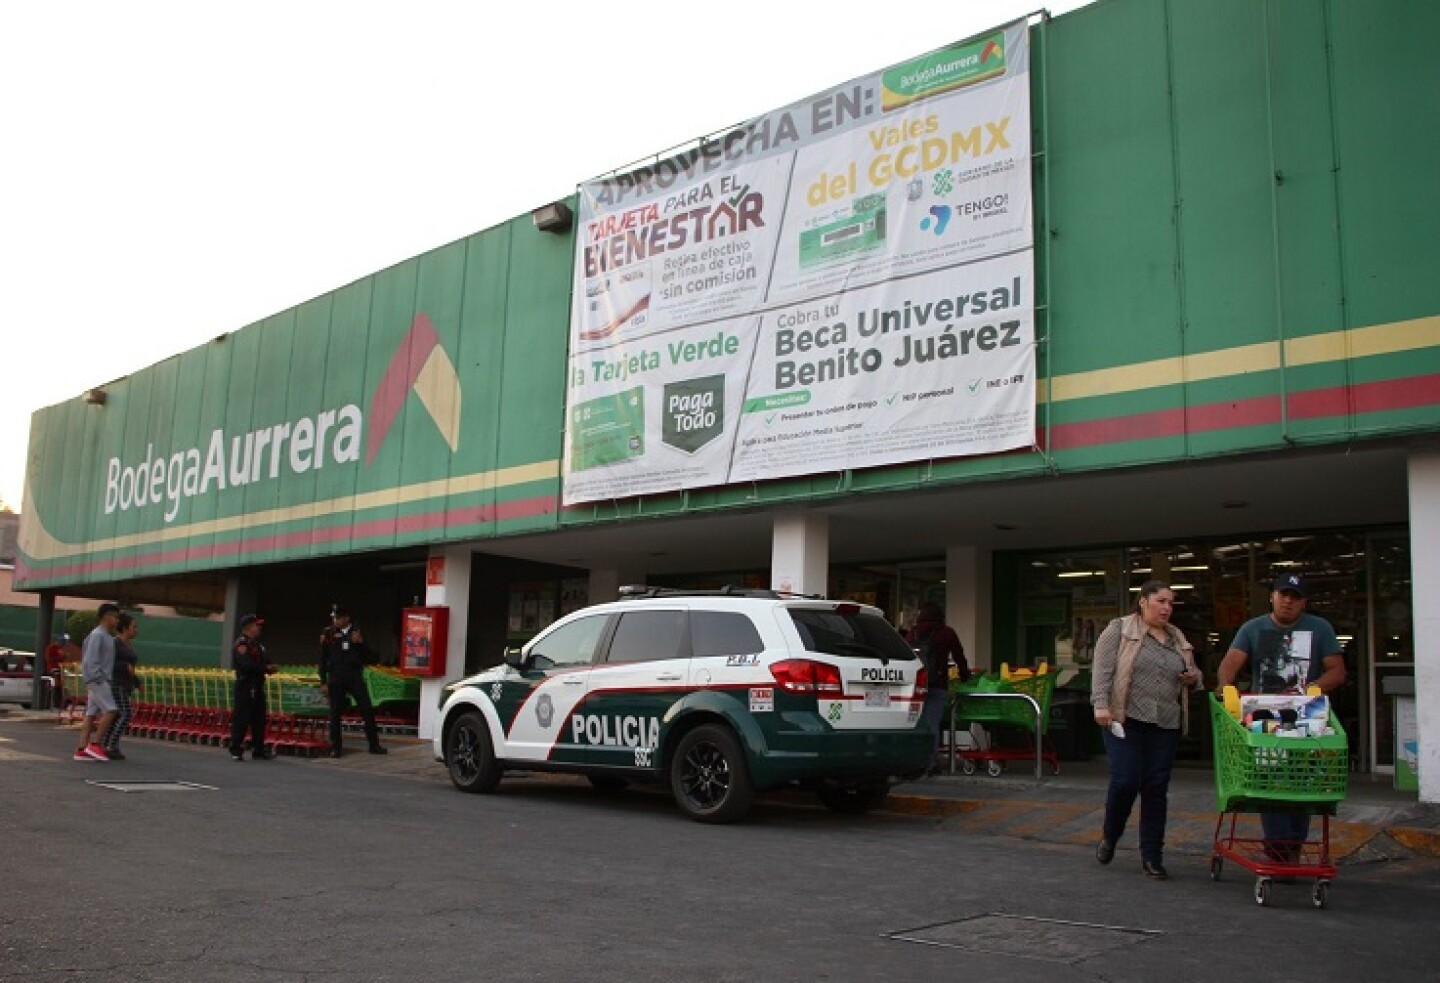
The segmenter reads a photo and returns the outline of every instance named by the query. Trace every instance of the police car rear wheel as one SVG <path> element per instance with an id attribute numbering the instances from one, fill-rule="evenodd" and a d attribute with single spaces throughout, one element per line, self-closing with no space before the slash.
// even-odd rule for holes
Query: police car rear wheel
<path id="1" fill-rule="evenodd" d="M 454 723 L 446 741 L 446 762 L 453 784 L 459 789 L 469 792 L 488 792 L 494 790 L 500 780 L 502 772 L 495 758 L 486 723 L 481 714 L 472 711 L 464 714 Z"/>
<path id="2" fill-rule="evenodd" d="M 670 783 L 674 797 L 681 810 L 692 819 L 708 823 L 726 823 L 736 821 L 749 811 L 755 797 L 743 752 L 733 733 L 722 725 L 704 724 L 685 734 L 677 747 L 670 772 Z"/>
<path id="3" fill-rule="evenodd" d="M 819 799 L 827 808 L 838 813 L 848 815 L 860 815 L 881 805 L 888 796 L 890 789 L 888 783 L 881 783 L 847 786 L 823 786 L 817 792 Z"/>

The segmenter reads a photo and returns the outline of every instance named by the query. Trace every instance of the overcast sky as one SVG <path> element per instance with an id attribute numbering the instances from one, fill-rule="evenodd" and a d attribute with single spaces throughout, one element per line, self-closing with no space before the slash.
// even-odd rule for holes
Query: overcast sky
<path id="1" fill-rule="evenodd" d="M 489 227 L 571 193 L 578 182 L 1038 9 L 1035 3 L 977 0 L 935 5 L 759 1 L 494 4 L 453 0 L 190 2 L 18 0 L 0 7 L 0 293 L 5 368 L 0 381 L 0 502 L 20 509 L 30 414 L 420 253 Z M 1084 5 L 1085 0 L 1049 3 L 1054 16 Z"/>

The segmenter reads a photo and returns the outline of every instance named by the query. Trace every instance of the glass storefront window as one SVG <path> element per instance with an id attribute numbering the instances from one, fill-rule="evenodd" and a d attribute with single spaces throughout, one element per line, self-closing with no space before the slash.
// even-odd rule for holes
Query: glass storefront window
<path id="1" fill-rule="evenodd" d="M 1372 673 L 1366 681 L 1375 710 L 1373 717 L 1373 763 L 1380 768 L 1393 768 L 1395 761 L 1395 740 L 1394 697 L 1387 694 L 1386 680 L 1414 678 L 1413 626 L 1409 542 L 1405 536 L 1372 536 L 1374 655 Z"/>
<path id="2" fill-rule="evenodd" d="M 1022 567 L 1022 598 L 1020 614 L 1020 643 L 1017 664 L 1036 667 L 1041 663 L 1064 667 L 1089 665 L 1095 640 L 1109 622 L 1120 614 L 1124 583 L 1121 575 L 1122 555 L 1119 551 L 1037 555 L 1030 557 Z"/>
<path id="3" fill-rule="evenodd" d="M 1348 683 L 1331 697 L 1335 711 L 1349 734 L 1353 758 L 1382 768 L 1393 763 L 1393 733 L 1387 696 L 1383 696 L 1380 675 L 1413 674 L 1413 651 L 1409 543 L 1404 533 L 1353 533 L 1317 532 L 1130 545 L 1110 550 L 1032 553 L 1019 557 L 1017 617 L 1022 665 L 1048 661 L 1083 672 L 1096 638 L 1112 617 L 1131 612 L 1142 583 L 1153 578 L 1168 582 L 1177 594 L 1173 621 L 1194 645 L 1197 662 L 1213 688 L 1217 668 L 1239 627 L 1250 618 L 1269 613 L 1271 584 L 1284 573 L 1295 572 L 1305 576 L 1310 592 L 1308 610 L 1333 624 L 1347 664 Z M 1200 716 L 1192 715 L 1192 735 L 1186 756 L 1210 757 L 1209 738 L 1202 703 Z"/>

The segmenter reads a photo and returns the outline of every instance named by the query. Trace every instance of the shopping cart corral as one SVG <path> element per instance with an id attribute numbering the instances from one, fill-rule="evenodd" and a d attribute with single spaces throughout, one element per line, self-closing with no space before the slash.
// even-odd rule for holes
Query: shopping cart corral
<path id="1" fill-rule="evenodd" d="M 1034 759 L 1036 781 L 1042 778 L 1042 762 L 1049 762 L 1053 774 L 1059 774 L 1059 757 L 1046 738 L 1056 674 L 1042 670 L 1034 673 L 1011 673 L 1003 666 L 1001 674 L 976 676 L 966 683 L 951 682 L 949 744 L 949 772 L 955 774 L 957 758 L 963 774 L 972 775 L 982 763 L 991 777 L 1002 775 L 1006 761 Z M 977 724 L 983 729 L 986 738 L 984 747 L 958 749 L 957 739 L 960 732 Z M 1007 739 L 1015 741 L 1011 746 L 1003 746 Z"/>
<path id="2" fill-rule="evenodd" d="M 1330 854 L 1330 819 L 1346 795 L 1348 776 L 1348 744 L 1345 732 L 1327 705 L 1322 722 L 1325 732 L 1314 736 L 1290 736 L 1247 727 L 1237 718 L 1238 708 L 1228 709 L 1210 694 L 1218 815 L 1210 866 L 1211 880 L 1220 881 L 1225 860 L 1231 860 L 1255 875 L 1254 900 L 1262 907 L 1270 902 L 1272 884 L 1304 879 L 1312 883 L 1311 902 L 1315 908 L 1325 908 L 1336 869 Z M 1263 838 L 1237 835 L 1237 823 L 1240 813 L 1298 812 L 1321 817 L 1320 839 L 1268 844 Z"/>

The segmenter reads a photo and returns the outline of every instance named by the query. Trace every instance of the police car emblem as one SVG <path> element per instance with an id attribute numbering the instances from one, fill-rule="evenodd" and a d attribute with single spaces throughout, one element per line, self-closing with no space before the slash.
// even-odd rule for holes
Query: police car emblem
<path id="1" fill-rule="evenodd" d="M 552 725 L 554 711 L 552 700 L 549 694 L 541 694 L 538 698 L 536 708 L 536 716 L 540 727 L 547 729 Z"/>
<path id="2" fill-rule="evenodd" d="M 491 696 L 492 702 L 499 703 L 502 697 L 503 691 L 503 683 L 497 682 L 493 684 L 491 691 Z"/>

